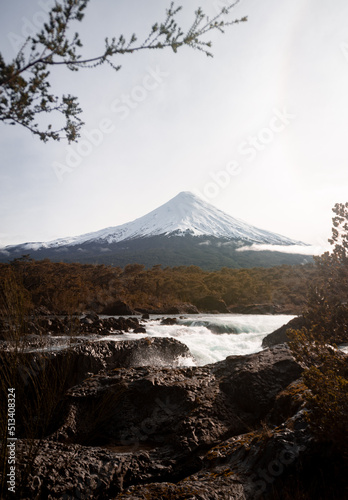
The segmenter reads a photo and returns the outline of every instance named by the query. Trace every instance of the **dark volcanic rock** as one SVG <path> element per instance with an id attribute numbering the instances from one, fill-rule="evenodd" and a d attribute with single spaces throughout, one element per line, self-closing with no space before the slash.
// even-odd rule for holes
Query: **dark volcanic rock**
<path id="1" fill-rule="evenodd" d="M 140 327 L 138 318 L 134 317 L 130 318 L 126 318 L 122 316 L 118 318 L 110 317 L 101 319 L 98 315 L 94 314 L 92 315 L 87 315 L 81 319 L 78 327 L 80 331 L 84 334 L 92 334 L 105 335 L 126 332 L 133 330 Z"/>
<path id="2" fill-rule="evenodd" d="M 300 376 L 301 369 L 285 346 L 279 347 L 248 356 L 232 356 L 219 363 L 202 367 L 179 368 L 173 369 L 151 366 L 142 366 L 117 369 L 117 347 L 113 348 L 107 344 L 101 360 L 105 370 L 70 389 L 66 394 L 61 425 L 50 437 L 43 441 L 26 481 L 23 499 L 40 496 L 47 498 L 70 498 L 111 498 L 156 499 L 173 498 L 215 500 L 234 498 L 253 500 L 260 494 L 260 480 L 264 490 L 271 486 L 279 471 L 275 465 L 274 473 L 268 466 L 283 458 L 279 466 L 288 467 L 307 449 L 308 441 L 305 425 L 297 423 L 299 417 L 292 422 L 290 431 L 286 424 L 276 430 L 266 429 L 261 425 L 261 420 L 266 420 L 276 401 L 278 394 Z M 171 357 L 183 352 L 181 344 L 174 341 L 161 346 L 162 355 L 168 348 Z M 138 342 L 148 355 L 152 345 L 168 339 L 144 339 Z M 20 442 L 19 464 L 26 462 L 30 445 Z M 261 470 L 264 466 L 271 476 L 270 482 L 264 481 Z M 123 364 L 127 356 L 123 345 Z"/>
<path id="3" fill-rule="evenodd" d="M 290 340 L 286 332 L 290 329 L 300 329 L 308 326 L 308 323 L 303 316 L 298 316 L 289 321 L 286 325 L 284 325 L 275 331 L 271 333 L 264 338 L 262 342 L 262 347 L 270 347 L 284 343 L 286 343 Z"/>
<path id="4" fill-rule="evenodd" d="M 68 373 L 69 387 L 60 406 L 60 418 L 45 440 L 19 439 L 16 445 L 16 464 L 18 491 L 21 484 L 20 499 L 27 500 L 34 498 L 63 498 L 157 500 L 221 500 L 275 500 L 281 498 L 341 499 L 347 497 L 345 462 L 314 440 L 305 421 L 306 398 L 301 379 L 301 369 L 285 344 L 246 356 L 231 356 L 222 362 L 201 367 L 171 368 L 160 366 L 142 366 L 144 359 L 131 358 L 136 353 L 146 356 L 147 363 L 150 353 L 168 354 L 169 358 L 187 353 L 185 347 L 172 339 L 143 339 L 139 341 L 89 343 L 73 350 L 79 362 L 73 368 L 84 380 L 73 387 L 72 371 Z M 138 366 L 119 368 L 120 360 L 126 365 L 130 359 Z M 86 370 L 99 372 L 92 377 Z"/>
<path id="5" fill-rule="evenodd" d="M 146 329 L 144 327 L 140 326 L 138 327 L 136 327 L 133 331 L 133 333 L 146 333 Z"/>
<path id="6" fill-rule="evenodd" d="M 32 334 L 43 335 L 49 334 L 58 335 L 64 335 L 68 334 L 69 330 L 74 327 L 78 322 L 77 318 L 73 318 L 70 322 L 65 319 L 53 316 L 51 317 L 43 316 L 31 321 L 27 321 L 24 327 L 26 333 Z"/>
<path id="7" fill-rule="evenodd" d="M 80 320 L 81 323 L 84 324 L 92 324 L 99 321 L 100 320 L 99 316 L 95 313 L 89 313 L 91 314 L 86 314 L 85 317 Z"/>
<path id="8" fill-rule="evenodd" d="M 274 481 L 282 474 L 291 476 L 299 459 L 303 459 L 310 449 L 310 437 L 308 431 L 304 428 L 300 415 L 290 423 L 303 429 L 291 431 L 284 425 L 275 432 L 263 428 L 222 441 L 207 452 L 200 455 L 201 459 L 199 470 L 177 482 L 161 482 L 129 487 L 115 498 L 120 499 L 130 498 L 137 500 L 148 498 L 159 500 L 166 498 L 173 499 L 179 498 L 186 499 L 217 500 L 221 499 L 230 500 L 254 500 L 260 498 L 262 494 L 277 490 L 274 486 Z M 274 498 L 282 498 L 281 494 Z M 261 498 L 269 498 L 268 495 Z"/>
<path id="9" fill-rule="evenodd" d="M 292 356 L 288 348 L 281 346 L 248 356 L 230 356 L 225 360 L 212 365 L 212 372 L 220 377 L 220 389 L 232 399 L 235 405 L 236 404 L 253 419 L 261 419 L 272 407 L 278 393 L 292 382 L 300 377 L 302 369 Z"/>
<path id="10" fill-rule="evenodd" d="M 176 499 L 225 500 L 245 500 L 291 498 L 340 499 L 346 498 L 346 486 L 344 464 L 315 444 L 300 413 L 275 429 L 261 427 L 250 432 L 221 441 L 207 450 L 203 448 L 195 454 L 178 456 L 172 453 L 169 447 L 163 448 L 141 444 L 134 449 L 110 444 L 98 447 L 61 443 L 51 440 L 46 440 L 40 443 L 32 442 L 31 446 L 39 444 L 33 468 L 25 476 L 26 470 L 22 465 L 31 461 L 29 445 L 22 441 L 17 441 L 18 464 L 18 475 L 23 482 L 24 488 L 21 498 L 25 500 L 33 498 L 78 498 L 150 500 Z"/>
<path id="11" fill-rule="evenodd" d="M 259 422 L 273 406 L 278 393 L 290 383 L 300 376 L 301 369 L 286 348 L 277 348 L 253 355 L 231 357 L 222 362 L 207 366 L 166 370 L 154 367 L 123 369 L 103 375 L 96 376 L 70 391 L 68 399 L 70 408 L 68 414 L 74 414 L 75 427 L 71 427 L 71 418 L 67 418 L 69 433 L 63 427 L 60 432 L 61 439 L 64 435 L 74 436 L 74 441 L 83 444 L 112 442 L 131 446 L 137 444 L 141 436 L 144 443 L 169 444 L 178 450 L 192 451 L 199 446 L 211 444 L 224 437 L 245 432 Z M 101 426 L 92 408 L 102 407 L 107 418 Z M 170 343 L 170 355 L 183 353 L 181 347 Z M 131 353 L 130 358 L 133 365 L 146 364 Z M 115 366 L 115 352 L 109 362 L 109 366 Z M 123 348 L 122 353 L 122 364 L 126 365 L 126 356 Z M 146 352 L 149 357 L 150 345 Z M 173 339 L 154 339 L 158 341 Z"/>
<path id="12" fill-rule="evenodd" d="M 207 296 L 197 300 L 195 303 L 198 309 L 204 312 L 212 313 L 216 312 L 221 313 L 229 313 L 229 311 L 224 301 L 214 296 Z"/>
<path id="13" fill-rule="evenodd" d="M 64 372 L 70 387 L 81 382 L 91 374 L 95 374 L 104 369 L 111 370 L 122 367 L 143 366 L 171 366 L 176 364 L 178 358 L 190 356 L 190 352 L 186 345 L 173 338 L 145 338 L 137 340 L 111 341 L 85 341 L 72 346 L 66 345 L 57 350 L 41 352 L 19 352 L 20 365 L 25 366 L 29 364 L 33 367 L 38 362 L 40 370 L 33 369 L 28 379 L 46 370 L 50 372 L 56 371 L 57 373 Z M 1 359 L 3 363 L 11 356 L 11 352 L 1 352 Z"/>
<path id="14" fill-rule="evenodd" d="M 23 338 L 34 335 L 46 338 L 51 335 L 58 336 L 65 336 L 74 337 L 78 335 L 102 335 L 102 336 L 119 334 L 132 330 L 142 328 L 138 332 L 146 333 L 145 329 L 139 322 L 138 317 L 125 317 L 121 316 L 117 318 L 113 317 L 102 318 L 95 313 L 87 314 L 81 318 L 77 316 L 61 318 L 57 317 L 41 317 L 34 321 L 30 320 L 26 321 L 21 329 L 23 330 Z M 3 340 L 11 340 L 11 336 L 10 329 L 0 325 L 0 337 L 3 332 Z"/>
<path id="15" fill-rule="evenodd" d="M 187 357 L 191 355 L 186 345 L 173 338 L 152 338 L 148 337 L 139 340 L 115 342 L 113 349 L 112 358 L 107 363 L 107 369 L 114 369 L 120 367 L 159 366 L 175 366 L 179 357 Z"/>
<path id="16" fill-rule="evenodd" d="M 161 325 L 167 325 L 171 326 L 172 325 L 176 325 L 177 323 L 177 319 L 175 318 L 163 318 L 160 322 Z"/>
<path id="17" fill-rule="evenodd" d="M 120 300 L 118 300 L 112 303 L 111 303 L 104 307 L 104 308 L 101 312 L 101 314 L 108 315 L 123 316 L 134 315 L 134 311 L 124 302 Z"/>
<path id="18" fill-rule="evenodd" d="M 181 359 L 190 355 L 187 346 L 174 339 L 168 338 L 145 338 L 145 339 L 121 341 L 86 341 L 80 344 L 60 346 L 58 350 L 42 350 L 30 352 L 23 351 L 15 354 L 10 351 L 0 351 L 0 366 L 4 373 L 13 366 L 14 356 L 17 364 L 17 373 L 13 375 L 21 386 L 20 406 L 29 410 L 35 400 L 37 389 L 41 387 L 48 389 L 47 384 L 49 380 L 50 388 L 47 397 L 56 399 L 57 411 L 60 411 L 60 401 L 65 391 L 94 374 L 108 370 L 116 370 L 122 367 L 141 366 L 151 365 L 156 366 L 176 366 Z M 27 436 L 27 431 L 23 425 L 24 421 L 19 418 L 16 423 L 19 436 Z M 61 415 L 55 414 L 48 425 L 49 429 L 56 427 Z"/>

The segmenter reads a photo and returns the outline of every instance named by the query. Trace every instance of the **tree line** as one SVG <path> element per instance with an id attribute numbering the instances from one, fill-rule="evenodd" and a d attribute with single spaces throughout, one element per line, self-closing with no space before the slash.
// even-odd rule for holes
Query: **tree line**
<path id="1" fill-rule="evenodd" d="M 123 268 L 110 266 L 73 263 L 55 263 L 47 259 L 39 261 L 24 256 L 5 264 L 0 264 L 0 299 L 2 303 L 2 309 L 11 302 L 11 293 L 18 295 L 20 289 L 29 311 L 43 306 L 55 314 L 79 313 L 90 310 L 100 312 L 105 306 L 120 299 L 134 309 L 158 309 L 187 303 L 197 305 L 204 297 L 213 297 L 224 302 L 228 308 L 253 304 L 268 304 L 281 307 L 283 311 L 291 313 L 300 313 L 306 301 L 308 285 L 314 278 L 314 266 L 310 264 L 299 266 L 282 266 L 270 268 L 234 269 L 226 268 L 216 271 L 205 271 L 196 266 L 162 267 L 157 265 L 148 270 L 141 264 L 129 264 Z"/>

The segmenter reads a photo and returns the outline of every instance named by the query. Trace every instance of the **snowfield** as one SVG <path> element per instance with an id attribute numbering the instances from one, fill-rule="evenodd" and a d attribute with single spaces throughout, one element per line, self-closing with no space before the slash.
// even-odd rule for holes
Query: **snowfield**
<path id="1" fill-rule="evenodd" d="M 211 205 L 190 192 L 181 192 L 165 204 L 145 215 L 131 222 L 78 236 L 63 238 L 44 243 L 26 243 L 19 246 L 24 250 L 37 250 L 47 248 L 56 248 L 94 242 L 109 244 L 139 238 L 162 235 L 177 235 L 208 236 L 233 240 L 237 240 L 252 244 L 289 245 L 304 245 L 303 243 L 274 233 L 257 228 L 231 216 Z M 10 245 L 5 249 L 15 247 Z"/>

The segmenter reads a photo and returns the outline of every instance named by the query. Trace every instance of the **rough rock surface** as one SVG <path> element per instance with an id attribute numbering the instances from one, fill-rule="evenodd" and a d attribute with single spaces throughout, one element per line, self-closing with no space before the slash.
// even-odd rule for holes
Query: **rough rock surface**
<path id="1" fill-rule="evenodd" d="M 28 477 L 22 476 L 24 487 L 21 499 L 33 498 L 41 494 L 42 498 L 189 499 L 239 499 L 252 500 L 271 490 L 279 476 L 286 477 L 310 448 L 310 436 L 302 417 L 303 400 L 299 399 L 295 405 L 289 405 L 293 383 L 300 378 L 302 371 L 286 346 L 279 346 L 248 356 L 232 356 L 218 363 L 201 367 L 172 368 L 156 366 L 138 366 L 115 368 L 116 352 L 103 357 L 103 369 L 67 391 L 64 398 L 59 425 L 39 446 Z M 24 439 L 18 442 L 19 463 L 29 462 L 30 445 Z M 171 354 L 181 352 L 177 344 L 170 346 Z M 276 421 L 281 414 L 283 421 Z"/>
<path id="2" fill-rule="evenodd" d="M 144 327 L 144 325 L 140 323 L 138 317 L 125 317 L 121 316 L 117 318 L 113 317 L 102 318 L 95 313 L 91 313 L 82 317 L 76 316 L 68 317 L 46 316 L 42 316 L 35 318 L 28 318 L 21 327 L 22 336 L 37 335 L 42 337 L 59 336 L 98 335 L 120 334 Z M 5 323 L 0 321 L 0 339 L 5 340 L 11 340 L 11 328 Z"/>
<path id="3" fill-rule="evenodd" d="M 80 383 L 91 374 L 95 374 L 103 370 L 111 370 L 122 367 L 134 367 L 147 365 L 158 366 L 174 366 L 183 358 L 191 358 L 190 352 L 186 345 L 173 338 L 151 338 L 147 337 L 137 340 L 99 340 L 78 342 L 74 345 L 67 344 L 60 346 L 60 350 L 37 350 L 24 351 L 17 354 L 20 360 L 19 366 L 32 366 L 31 379 L 44 371 L 60 373 L 64 372 L 66 378 L 70 380 L 70 386 Z M 1 351 L 1 362 L 6 363 L 7 355 L 10 355 L 10 351 Z M 36 365 L 40 366 L 40 369 L 35 370 Z"/>
<path id="4" fill-rule="evenodd" d="M 286 332 L 290 329 L 300 329 L 304 327 L 308 326 L 308 322 L 303 316 L 299 316 L 294 318 L 287 323 L 265 337 L 262 342 L 262 347 L 270 347 L 284 343 L 286 343 L 290 340 Z"/>

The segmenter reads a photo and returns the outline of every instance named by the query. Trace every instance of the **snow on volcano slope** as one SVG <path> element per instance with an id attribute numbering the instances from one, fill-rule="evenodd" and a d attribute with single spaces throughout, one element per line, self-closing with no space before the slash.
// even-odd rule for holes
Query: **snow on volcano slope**
<path id="1" fill-rule="evenodd" d="M 147 214 L 131 222 L 115 227 L 111 227 L 79 236 L 59 239 L 45 243 L 26 243 L 20 246 L 24 250 L 79 245 L 93 242 L 107 244 L 133 239 L 162 235 L 185 235 L 213 237 L 240 241 L 247 243 L 282 245 L 302 244 L 302 243 L 274 233 L 259 229 L 229 215 L 209 204 L 190 192 L 182 192 L 163 205 Z"/>

